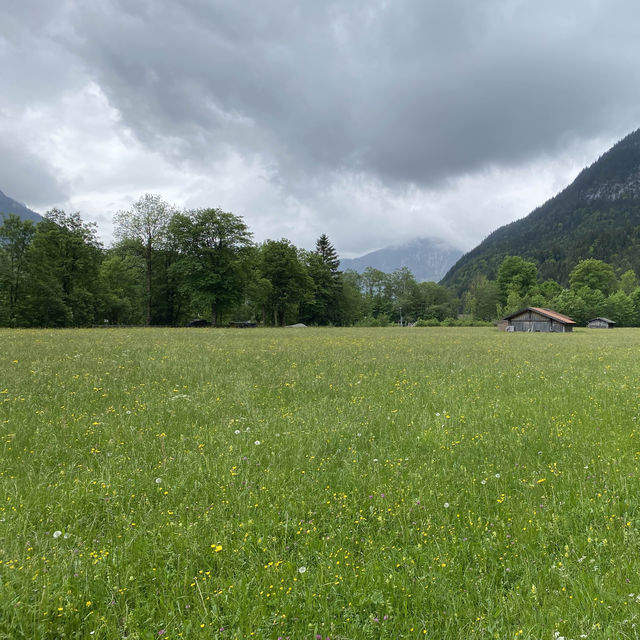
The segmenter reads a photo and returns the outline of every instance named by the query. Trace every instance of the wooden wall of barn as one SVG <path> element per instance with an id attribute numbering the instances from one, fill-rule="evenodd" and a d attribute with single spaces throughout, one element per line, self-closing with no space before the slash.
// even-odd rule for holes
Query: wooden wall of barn
<path id="1" fill-rule="evenodd" d="M 613 325 L 611 325 L 605 321 L 600 319 L 597 319 L 590 321 L 587 326 L 590 328 L 613 328 Z"/>
<path id="2" fill-rule="evenodd" d="M 514 331 L 535 332 L 563 332 L 572 330 L 572 325 L 566 326 L 559 322 L 531 311 L 527 311 L 509 321 L 510 325 L 514 327 Z"/>

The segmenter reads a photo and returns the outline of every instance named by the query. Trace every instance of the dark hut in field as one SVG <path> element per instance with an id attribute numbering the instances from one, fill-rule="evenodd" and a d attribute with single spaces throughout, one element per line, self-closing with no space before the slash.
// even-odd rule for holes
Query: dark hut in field
<path id="1" fill-rule="evenodd" d="M 576 323 L 569 317 L 549 309 L 534 307 L 528 307 L 503 318 L 508 322 L 506 331 L 547 332 L 571 332 Z"/>
<path id="2" fill-rule="evenodd" d="M 590 328 L 608 328 L 613 329 L 616 322 L 609 319 L 601 317 L 592 319 L 588 322 L 587 327 Z"/>

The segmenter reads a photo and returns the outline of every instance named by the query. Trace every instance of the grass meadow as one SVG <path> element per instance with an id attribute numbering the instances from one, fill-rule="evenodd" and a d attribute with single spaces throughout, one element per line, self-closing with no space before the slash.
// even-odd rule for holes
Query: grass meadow
<path id="1" fill-rule="evenodd" d="M 578 330 L 571 334 L 506 334 L 490 328 L 230 330 L 190 329 L 0 330 L 0 639 L 117 638 L 161 640 L 180 638 L 326 640 L 377 638 L 624 639 L 640 636 L 640 330 Z"/>

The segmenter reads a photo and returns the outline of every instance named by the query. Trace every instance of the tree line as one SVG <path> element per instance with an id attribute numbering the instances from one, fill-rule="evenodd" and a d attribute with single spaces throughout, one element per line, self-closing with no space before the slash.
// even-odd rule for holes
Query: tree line
<path id="1" fill-rule="evenodd" d="M 629 270 L 618 277 L 611 266 L 598 260 L 582 260 L 571 273 L 570 286 L 565 289 L 553 280 L 540 281 L 537 264 L 509 255 L 501 264 L 495 281 L 479 274 L 460 298 L 450 289 L 433 282 L 418 282 L 406 267 L 388 274 L 370 267 L 363 272 L 341 271 L 338 253 L 324 233 L 311 251 L 296 247 L 288 239 L 268 240 L 257 245 L 242 218 L 214 207 L 180 212 L 157 195 L 147 194 L 114 218 L 115 245 L 105 249 L 98 239 L 95 224 L 84 222 L 78 213 L 69 214 L 54 208 L 37 225 L 13 215 L 5 216 L 0 227 L 0 325 L 20 327 L 79 327 L 97 325 L 149 325 L 182 326 L 199 317 L 216 327 L 235 321 L 253 321 L 269 327 L 301 322 L 309 325 L 384 326 L 391 324 L 445 325 L 489 323 L 512 311 L 531 305 L 552 308 L 568 315 L 581 324 L 592 317 L 607 316 L 622 326 L 640 326 L 640 289 L 635 271 Z"/>
<path id="2" fill-rule="evenodd" d="M 607 317 L 621 326 L 640 326 L 640 288 L 637 274 L 631 268 L 618 276 L 611 265 L 601 260 L 591 258 L 578 261 L 569 274 L 569 287 L 563 287 L 552 279 L 540 280 L 537 264 L 517 256 L 507 256 L 501 263 L 495 280 L 490 280 L 484 275 L 476 276 L 469 288 L 462 296 L 462 305 L 467 312 L 480 319 L 499 318 L 528 306 L 534 306 L 552 309 L 570 317 L 580 325 L 584 325 L 591 319 L 598 317 Z"/>

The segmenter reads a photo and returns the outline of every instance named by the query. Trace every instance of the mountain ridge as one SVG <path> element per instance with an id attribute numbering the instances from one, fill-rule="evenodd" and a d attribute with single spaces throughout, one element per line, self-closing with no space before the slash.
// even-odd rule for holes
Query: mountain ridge
<path id="1" fill-rule="evenodd" d="M 24 220 L 30 220 L 35 223 L 40 222 L 44 217 L 28 208 L 23 204 L 6 195 L 0 189 L 0 221 L 5 216 L 12 214 L 17 215 Z"/>
<path id="2" fill-rule="evenodd" d="M 626 136 L 579 173 L 575 180 L 553 197 L 524 217 L 495 230 L 473 249 L 458 260 L 440 281 L 460 293 L 469 287 L 473 279 L 479 275 L 495 278 L 502 260 L 508 255 L 517 255 L 537 263 L 541 279 L 553 278 L 565 286 L 571 270 L 580 259 L 594 258 L 606 261 L 619 270 L 633 269 L 640 274 L 640 133 L 640 128 Z"/>
<path id="3" fill-rule="evenodd" d="M 429 281 L 438 282 L 455 262 L 461 257 L 463 252 L 450 246 L 444 242 L 427 238 L 418 238 L 402 244 L 388 246 L 351 259 L 341 259 L 340 266 L 342 270 L 350 269 L 361 273 L 368 267 L 374 268 L 387 273 L 406 267 L 412 272 L 417 281 Z"/>

